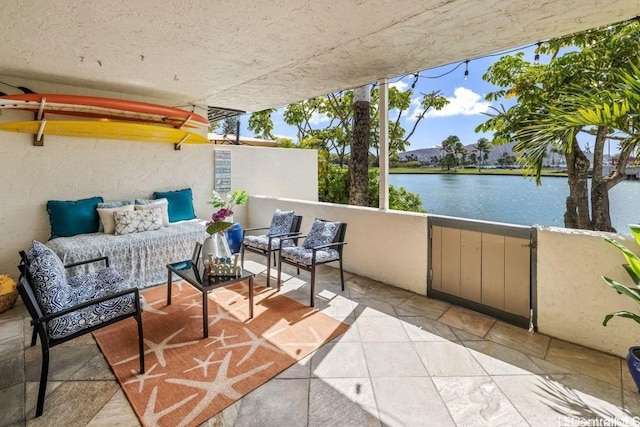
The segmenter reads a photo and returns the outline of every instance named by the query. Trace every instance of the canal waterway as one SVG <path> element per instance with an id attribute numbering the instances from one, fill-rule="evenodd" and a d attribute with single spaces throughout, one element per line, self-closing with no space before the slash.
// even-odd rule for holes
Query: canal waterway
<path id="1" fill-rule="evenodd" d="M 565 201 L 569 191 L 566 177 L 542 177 L 542 186 L 536 186 L 534 180 L 517 176 L 436 174 L 391 174 L 389 178 L 390 184 L 396 187 L 403 187 L 408 191 L 420 195 L 424 209 L 433 214 L 525 225 L 564 226 Z M 612 224 L 620 233 L 629 234 L 627 225 L 640 223 L 640 181 L 625 181 L 616 185 L 610 192 L 610 207 Z"/>

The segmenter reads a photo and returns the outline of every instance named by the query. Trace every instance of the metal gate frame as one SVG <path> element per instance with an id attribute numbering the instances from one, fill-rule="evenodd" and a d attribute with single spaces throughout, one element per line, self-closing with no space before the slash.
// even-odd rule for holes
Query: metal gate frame
<path id="1" fill-rule="evenodd" d="M 491 316 L 504 321 L 533 331 L 537 331 L 537 227 L 531 227 L 502 223 L 429 215 L 427 219 L 428 223 L 428 248 L 427 297 L 441 300 Z M 461 297 L 437 290 L 433 288 L 433 226 L 440 226 L 450 228 L 511 237 L 528 239 L 530 251 L 529 309 L 529 318 L 525 317 Z"/>

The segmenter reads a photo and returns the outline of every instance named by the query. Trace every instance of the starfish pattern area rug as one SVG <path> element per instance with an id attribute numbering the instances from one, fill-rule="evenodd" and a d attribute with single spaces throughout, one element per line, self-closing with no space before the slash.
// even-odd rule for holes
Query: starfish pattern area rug
<path id="1" fill-rule="evenodd" d="M 248 319 L 248 283 L 244 282 L 210 292 L 208 306 L 209 338 L 203 338 L 202 293 L 185 282 L 179 281 L 172 284 L 172 304 L 167 306 L 167 285 L 144 291 L 143 319 L 146 373 L 139 374 L 137 330 L 135 320 L 131 318 L 94 332 L 94 337 L 119 382 L 141 423 L 146 426 L 195 426 L 202 423 L 332 339 L 345 332 L 349 326 L 309 307 L 305 306 L 270 289 L 256 286 L 254 290 L 254 318 Z"/>

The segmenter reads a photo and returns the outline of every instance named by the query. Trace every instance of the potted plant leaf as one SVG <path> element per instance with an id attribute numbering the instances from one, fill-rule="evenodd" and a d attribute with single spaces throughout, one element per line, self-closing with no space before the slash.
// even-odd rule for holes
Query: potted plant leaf
<path id="1" fill-rule="evenodd" d="M 627 296 L 640 306 L 640 258 L 623 245 L 613 239 L 605 238 L 605 240 L 619 249 L 624 256 L 627 262 L 623 266 L 632 280 L 635 286 L 630 287 L 605 276 L 602 276 L 603 280 L 611 287 L 619 293 Z M 639 391 L 640 391 L 640 346 L 634 346 L 629 349 L 627 357 L 627 364 L 632 377 Z M 603 322 L 604 327 L 614 317 L 618 317 L 630 319 L 640 324 L 640 315 L 629 311 L 623 310 L 606 315 Z M 640 225 L 629 225 L 630 229 L 637 243 L 640 245 Z"/>

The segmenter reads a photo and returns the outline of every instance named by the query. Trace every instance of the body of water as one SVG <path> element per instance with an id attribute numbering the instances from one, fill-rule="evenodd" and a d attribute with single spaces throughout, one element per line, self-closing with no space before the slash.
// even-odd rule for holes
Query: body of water
<path id="1" fill-rule="evenodd" d="M 534 180 L 517 176 L 437 174 L 393 174 L 389 176 L 390 184 L 396 187 L 403 187 L 408 191 L 420 195 L 424 209 L 433 214 L 525 225 L 564 226 L 565 201 L 569 191 L 566 177 L 542 177 L 542 186 L 536 186 Z M 640 222 L 640 181 L 623 181 L 615 186 L 610 192 L 610 207 L 612 223 L 618 232 L 628 234 L 628 224 Z"/>

